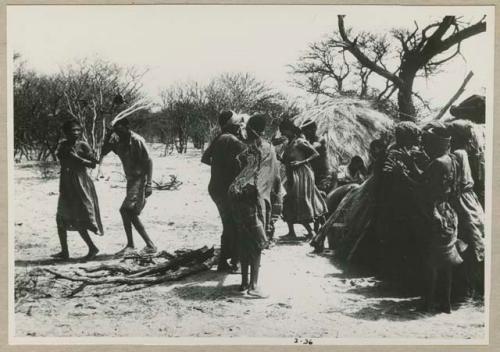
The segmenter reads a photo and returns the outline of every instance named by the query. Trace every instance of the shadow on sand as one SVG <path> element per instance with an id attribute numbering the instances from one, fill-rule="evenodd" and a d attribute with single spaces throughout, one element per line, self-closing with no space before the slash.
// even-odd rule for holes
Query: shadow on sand
<path id="1" fill-rule="evenodd" d="M 347 289 L 346 293 L 355 295 L 360 297 L 356 301 L 367 302 L 357 309 L 353 311 L 346 309 L 341 313 L 353 318 L 365 320 L 375 321 L 383 319 L 393 321 L 409 321 L 423 318 L 428 315 L 417 310 L 420 304 L 420 297 L 416 297 L 414 293 L 401 285 L 394 282 L 383 280 L 374 276 L 370 268 L 362 267 L 349 266 L 337 259 L 334 251 L 327 250 L 324 252 L 316 255 L 326 258 L 331 262 L 333 266 L 341 270 L 340 272 L 326 274 L 325 277 L 332 278 L 340 280 L 343 284 L 352 285 L 352 287 Z"/>
<path id="2" fill-rule="evenodd" d="M 216 269 L 199 273 L 182 280 L 182 285 L 172 289 L 178 297 L 185 300 L 200 301 L 226 300 L 232 297 L 241 297 L 242 295 L 238 290 L 239 285 L 236 284 L 232 285 L 225 285 L 225 281 L 230 276 L 239 274 L 232 274 L 217 272 Z M 209 283 L 204 285 L 199 283 Z"/>

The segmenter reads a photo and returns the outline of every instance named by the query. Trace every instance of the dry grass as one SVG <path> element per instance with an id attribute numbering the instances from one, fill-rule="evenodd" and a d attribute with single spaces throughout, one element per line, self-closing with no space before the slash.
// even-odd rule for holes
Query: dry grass
<path id="1" fill-rule="evenodd" d="M 340 98 L 335 100 L 318 105 L 305 111 L 296 117 L 294 121 L 299 126 L 305 120 L 310 119 L 316 122 L 318 126 L 318 135 L 326 137 L 328 146 L 330 166 L 335 169 L 337 166 L 348 163 L 353 156 L 359 155 L 367 162 L 369 157 L 369 143 L 391 129 L 394 123 L 390 117 L 374 109 L 369 102 L 351 98 Z"/>

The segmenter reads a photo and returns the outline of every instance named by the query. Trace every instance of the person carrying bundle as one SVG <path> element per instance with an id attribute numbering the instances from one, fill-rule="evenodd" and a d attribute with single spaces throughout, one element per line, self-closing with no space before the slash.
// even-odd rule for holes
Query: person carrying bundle
<path id="1" fill-rule="evenodd" d="M 430 158 L 430 162 L 419 180 L 412 179 L 408 170 L 404 168 L 402 164 L 395 164 L 392 169 L 393 173 L 404 177 L 408 182 L 408 186 L 419 200 L 419 207 L 423 216 L 418 240 L 423 244 L 422 250 L 424 285 L 422 311 L 433 311 L 436 293 L 439 293 L 438 301 L 440 312 L 451 313 L 451 296 L 453 267 L 461 264 L 463 260 L 459 252 L 459 242 L 457 242 L 458 224 L 458 215 L 451 205 L 458 180 L 458 173 L 457 164 L 450 152 L 450 138 L 445 126 L 435 124 L 424 130 L 423 144 L 425 151 Z"/>
<path id="2" fill-rule="evenodd" d="M 420 258 L 418 254 L 420 251 L 418 239 L 420 235 L 418 230 L 422 215 L 419 211 L 418 201 L 405 179 L 393 171 L 395 166 L 401 167 L 412 179 L 420 180 L 424 170 L 429 162 L 428 157 L 421 149 L 421 131 L 414 122 L 405 121 L 397 124 L 395 128 L 395 144 L 389 147 L 383 166 L 381 179 L 379 184 L 382 189 L 377 202 L 377 227 L 375 233 L 381 246 L 378 254 L 381 260 L 381 273 L 397 280 L 407 280 L 411 283 L 416 283 L 413 279 L 420 269 Z"/>
<path id="3" fill-rule="evenodd" d="M 280 209 L 279 204 L 281 203 L 280 192 L 281 183 L 279 173 L 279 167 L 274 148 L 271 144 L 261 137 L 266 125 L 267 116 L 258 114 L 251 117 L 246 125 L 247 135 L 247 147 L 237 158 L 242 167 L 240 172 L 230 186 L 228 194 L 234 213 L 237 231 L 237 241 L 240 255 L 242 280 L 238 291 L 246 291 L 249 295 L 260 298 L 268 297 L 259 287 L 258 282 L 261 257 L 261 253 L 268 245 L 268 239 L 266 234 L 271 228 L 276 216 L 271 210 Z"/>

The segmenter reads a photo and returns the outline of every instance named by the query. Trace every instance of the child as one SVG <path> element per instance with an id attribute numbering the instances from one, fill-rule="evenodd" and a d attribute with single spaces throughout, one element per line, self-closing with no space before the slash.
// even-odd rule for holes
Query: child
<path id="1" fill-rule="evenodd" d="M 261 291 L 258 285 L 259 270 L 262 250 L 267 247 L 267 233 L 272 226 L 273 216 L 270 209 L 279 209 L 280 199 L 280 182 L 278 161 L 274 149 L 269 142 L 266 141 L 261 137 L 266 125 L 266 115 L 254 115 L 249 120 L 246 127 L 247 131 L 247 149 L 238 156 L 243 168 L 229 188 L 229 197 L 233 205 L 233 210 L 238 233 L 237 235 L 241 265 L 242 281 L 239 290 L 243 291 L 247 290 L 248 294 L 257 298 L 264 298 L 268 296 Z M 249 269 L 250 267 L 250 282 L 248 279 Z"/>

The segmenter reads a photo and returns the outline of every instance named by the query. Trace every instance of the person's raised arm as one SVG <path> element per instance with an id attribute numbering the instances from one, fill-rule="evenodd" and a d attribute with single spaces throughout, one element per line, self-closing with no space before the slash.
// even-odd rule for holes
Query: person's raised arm
<path id="1" fill-rule="evenodd" d="M 113 150 L 115 141 L 114 139 L 115 137 L 112 130 L 107 128 L 106 132 L 101 150 L 101 154 L 98 163 L 101 164 L 103 159 L 107 154 Z"/>

